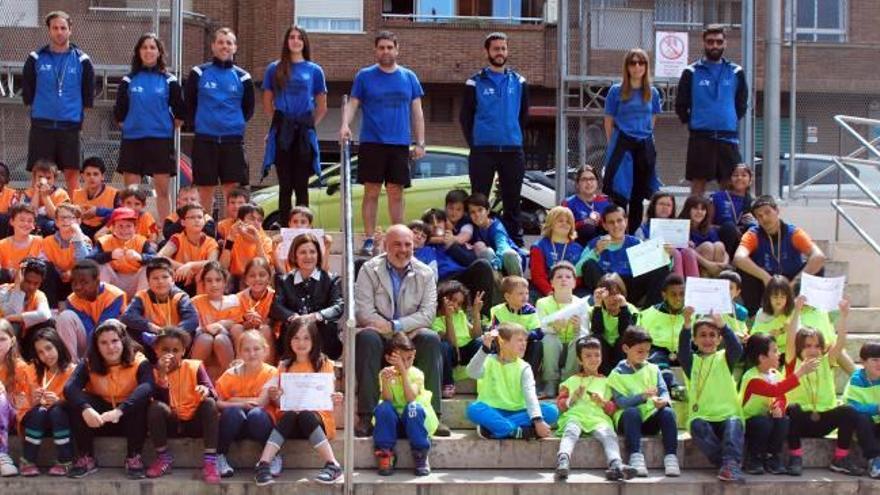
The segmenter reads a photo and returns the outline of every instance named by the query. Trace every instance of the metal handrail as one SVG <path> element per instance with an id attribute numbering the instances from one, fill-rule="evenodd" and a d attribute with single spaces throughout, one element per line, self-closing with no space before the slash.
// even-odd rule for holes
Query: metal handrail
<path id="1" fill-rule="evenodd" d="M 839 241 L 840 220 L 841 216 L 875 252 L 880 256 L 880 245 L 849 213 L 844 210 L 844 206 L 861 207 L 876 209 L 880 209 L 880 197 L 870 190 L 851 169 L 850 165 L 856 164 L 863 165 L 868 165 L 880 168 L 880 161 L 867 159 L 855 158 L 854 155 L 866 151 L 880 159 L 880 151 L 874 144 L 878 139 L 868 140 L 850 124 L 861 125 L 880 126 L 880 120 L 841 115 L 836 115 L 833 120 L 844 130 L 861 143 L 862 147 L 849 155 L 833 158 L 834 166 L 852 182 L 870 201 L 845 200 L 841 198 L 841 173 L 838 174 L 836 199 L 832 200 L 831 204 L 837 213 L 835 229 L 835 241 Z"/>
<path id="2" fill-rule="evenodd" d="M 794 193 L 799 191 L 823 178 L 836 169 L 836 165 L 832 164 L 812 176 L 803 182 L 792 186 L 789 191 L 789 199 L 794 198 Z M 847 164 L 864 165 L 872 166 L 880 168 L 880 163 L 870 160 L 858 159 L 854 157 L 868 149 L 863 145 L 842 158 Z M 789 157 L 789 165 L 792 175 L 796 172 L 798 153 L 793 158 Z M 868 141 L 872 144 L 880 143 L 880 135 Z"/>
<path id="3" fill-rule="evenodd" d="M 340 147 L 341 194 L 343 211 L 343 264 L 344 328 L 343 332 L 344 350 L 344 380 L 345 386 L 344 419 L 345 423 L 344 434 L 344 453 L 343 457 L 344 471 L 344 492 L 348 495 L 353 494 L 353 478 L 355 457 L 354 446 L 355 390 L 355 333 L 356 329 L 354 292 L 355 286 L 353 210 L 352 203 L 351 150 L 351 141 L 347 138 L 342 140 Z M 342 119 L 345 120 L 345 113 L 349 98 L 344 94 L 342 102 Z"/>

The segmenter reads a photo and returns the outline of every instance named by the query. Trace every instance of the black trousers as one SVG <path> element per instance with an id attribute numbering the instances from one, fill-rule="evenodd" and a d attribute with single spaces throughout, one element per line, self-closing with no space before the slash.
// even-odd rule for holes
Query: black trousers
<path id="1" fill-rule="evenodd" d="M 493 294 L 495 286 L 494 279 L 494 272 L 489 262 L 484 259 L 477 259 L 468 265 L 466 269 L 452 276 L 446 278 L 458 281 L 466 287 L 470 292 L 472 297 L 478 292 L 484 292 L 483 300 L 485 303 L 482 308 L 482 312 L 485 316 L 489 316 L 489 311 L 492 305 L 489 303 L 493 300 Z"/>
<path id="2" fill-rule="evenodd" d="M 297 156 L 301 155 L 295 149 L 298 143 L 294 142 L 288 150 L 282 150 L 279 142 L 276 147 L 276 170 L 279 186 L 279 220 L 282 227 L 287 227 L 291 208 L 291 194 L 296 193 L 296 205 L 309 206 L 308 185 L 309 178 L 314 174 L 312 161 L 305 162 Z"/>
<path id="3" fill-rule="evenodd" d="M 788 447 L 793 450 L 801 448 L 801 438 L 822 438 L 837 428 L 837 448 L 849 450 L 855 432 L 859 423 L 859 415 L 851 406 L 843 405 L 818 414 L 818 421 L 813 421 L 811 412 L 802 410 L 801 406 L 795 403 L 787 408 L 787 414 L 790 419 L 790 424 L 788 436 Z"/>
<path id="4" fill-rule="evenodd" d="M 669 267 L 662 267 L 634 278 L 630 276 L 621 276 L 627 289 L 627 301 L 642 309 L 657 304 L 662 301 L 662 297 L 660 288 L 669 271 Z M 597 286 L 600 278 L 606 274 L 594 260 L 589 260 L 583 264 L 583 281 L 584 287 L 591 295 Z"/>
<path id="5" fill-rule="evenodd" d="M 520 218 L 521 212 L 521 191 L 525 173 L 525 160 L 523 151 L 489 151 L 471 150 L 469 157 L 469 171 L 472 193 L 483 193 L 487 198 L 491 197 L 491 190 L 496 172 L 498 176 L 503 207 L 502 222 L 514 242 L 521 246 L 523 242 L 523 236 Z"/>
<path id="6" fill-rule="evenodd" d="M 786 415 L 778 419 L 768 415 L 762 415 L 749 418 L 745 423 L 745 435 L 747 454 L 753 456 L 762 456 L 770 454 L 777 455 L 782 452 L 784 442 L 788 434 L 790 420 Z"/>
<path id="7" fill-rule="evenodd" d="M 94 436 L 121 436 L 127 438 L 127 457 L 131 457 L 142 452 L 147 433 L 147 403 L 143 402 L 127 408 L 117 424 L 109 423 L 99 428 L 92 428 L 88 426 L 82 416 L 82 410 L 73 405 L 70 406 L 70 417 L 76 449 L 79 455 L 85 455 L 94 456 Z M 112 405 L 96 395 L 87 394 L 87 401 L 99 414 L 112 409 Z"/>
<path id="8" fill-rule="evenodd" d="M 618 131 L 614 149 L 607 164 L 603 179 L 603 192 L 616 203 L 628 208 L 628 233 L 632 234 L 641 226 L 644 208 L 643 201 L 651 197 L 651 178 L 654 174 L 656 159 L 656 151 L 652 139 L 638 140 L 630 137 Z M 628 201 L 621 195 L 615 192 L 613 186 L 614 178 L 626 153 L 631 154 L 633 166 L 632 188 L 630 192 Z"/>

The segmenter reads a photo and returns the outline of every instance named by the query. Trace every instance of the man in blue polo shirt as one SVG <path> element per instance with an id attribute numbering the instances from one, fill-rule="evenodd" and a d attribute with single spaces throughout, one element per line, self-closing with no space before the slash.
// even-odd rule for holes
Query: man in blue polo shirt
<path id="1" fill-rule="evenodd" d="M 726 45 L 724 27 L 719 25 L 710 25 L 703 31 L 704 57 L 690 65 L 683 71 L 678 85 L 675 109 L 682 123 L 687 124 L 690 130 L 686 166 L 686 179 L 691 181 L 691 195 L 703 195 L 708 181 L 717 180 L 722 187 L 729 181 L 735 166 L 742 161 L 738 148 L 738 121 L 746 114 L 748 102 L 748 91 L 743 68 L 723 58 L 724 49 Z"/>
<path id="2" fill-rule="evenodd" d="M 484 43 L 489 65 L 467 79 L 459 119 L 466 140 L 470 148 L 469 171 L 472 193 L 480 193 L 489 198 L 496 171 L 499 177 L 503 206 L 503 223 L 514 242 L 521 246 L 523 242 L 520 218 L 521 204 L 521 190 L 525 172 L 525 161 L 523 149 L 523 135 L 528 116 L 528 88 L 525 78 L 507 66 L 508 52 L 508 38 L 506 34 L 495 31 L 486 37 Z"/>
<path id="3" fill-rule="evenodd" d="M 399 52 L 397 35 L 383 30 L 374 39 L 374 48 L 377 64 L 361 69 L 355 77 L 349 103 L 345 109 L 340 134 L 342 140 L 351 139 L 352 134 L 349 126 L 359 107 L 362 107 L 362 123 L 360 133 L 359 162 L 356 181 L 364 185 L 362 212 L 366 237 L 360 253 L 367 256 L 373 255 L 373 235 L 375 231 L 379 195 L 384 181 L 391 224 L 403 224 L 404 204 L 403 189 L 410 186 L 409 158 L 420 159 L 425 155 L 425 130 L 421 99 L 425 95 L 415 72 L 396 63 Z M 411 134 L 415 134 L 415 146 L 410 154 Z"/>
<path id="4" fill-rule="evenodd" d="M 45 18 L 50 40 L 48 45 L 30 53 L 24 65 L 22 93 L 24 104 L 31 107 L 31 126 L 29 135 L 27 168 L 29 172 L 37 161 L 43 159 L 51 161 L 64 171 L 67 191 L 73 192 L 78 186 L 80 167 L 80 132 L 84 115 L 84 109 L 92 107 L 94 95 L 94 70 L 89 56 L 69 41 L 71 34 L 71 20 L 69 15 L 62 11 L 52 11 Z"/>

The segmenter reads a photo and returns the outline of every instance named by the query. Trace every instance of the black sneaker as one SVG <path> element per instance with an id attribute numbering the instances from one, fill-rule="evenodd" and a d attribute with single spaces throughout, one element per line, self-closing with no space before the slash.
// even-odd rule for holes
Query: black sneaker
<path id="1" fill-rule="evenodd" d="M 133 456 L 125 459 L 124 464 L 127 477 L 132 480 L 143 479 L 145 478 L 145 468 L 141 457 L 138 453 Z"/>
<path id="2" fill-rule="evenodd" d="M 413 449 L 412 453 L 414 465 L 414 471 L 416 476 L 428 476 L 431 472 L 428 457 L 428 450 L 421 450 Z"/>
<path id="3" fill-rule="evenodd" d="M 343 472 L 342 467 L 338 464 L 328 461 L 315 478 L 315 481 L 324 484 L 332 484 L 342 476 Z"/>
<path id="4" fill-rule="evenodd" d="M 769 454 L 764 461 L 764 468 L 765 472 L 775 475 L 779 475 L 786 474 L 786 469 L 783 463 L 781 456 L 778 454 Z"/>
<path id="5" fill-rule="evenodd" d="M 434 433 L 434 437 L 451 437 L 451 431 L 449 427 L 440 421 Z"/>
<path id="6" fill-rule="evenodd" d="M 93 456 L 84 455 L 75 460 L 67 475 L 70 478 L 79 479 L 94 473 L 97 471 L 96 461 Z"/>
<path id="7" fill-rule="evenodd" d="M 557 462 L 555 472 L 555 477 L 560 480 L 565 480 L 569 476 L 570 470 L 570 458 L 568 454 L 560 453 L 557 458 Z"/>
<path id="8" fill-rule="evenodd" d="M 745 461 L 743 465 L 743 471 L 748 474 L 753 475 L 763 475 L 765 472 L 764 464 L 762 460 L 758 455 L 754 454 L 748 454 Z"/>
<path id="9" fill-rule="evenodd" d="M 803 471 L 803 460 L 801 456 L 795 456 L 793 455 L 789 457 L 788 465 L 785 473 L 791 476 L 801 476 Z"/>
<path id="10" fill-rule="evenodd" d="M 357 419 L 354 432 L 356 437 L 370 437 L 373 432 L 372 416 L 367 414 L 368 415 L 359 415 Z"/>
<path id="11" fill-rule="evenodd" d="M 255 466 L 254 479 L 258 487 L 259 486 L 265 486 L 275 483 L 274 478 L 271 473 L 270 465 L 268 462 L 262 461 Z"/>
<path id="12" fill-rule="evenodd" d="M 849 456 L 843 457 L 833 459 L 830 466 L 831 471 L 853 476 L 861 476 L 865 474 L 865 470 L 854 463 Z"/>

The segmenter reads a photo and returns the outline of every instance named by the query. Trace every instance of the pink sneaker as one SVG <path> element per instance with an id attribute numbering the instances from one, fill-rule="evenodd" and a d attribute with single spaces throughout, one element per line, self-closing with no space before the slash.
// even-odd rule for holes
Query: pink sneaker
<path id="1" fill-rule="evenodd" d="M 216 461 L 212 460 L 205 460 L 203 464 L 202 472 L 205 483 L 214 485 L 219 484 L 221 479 L 217 466 Z"/>
<path id="2" fill-rule="evenodd" d="M 36 464 L 30 462 L 23 458 L 21 458 L 19 462 L 19 475 L 26 477 L 34 477 L 39 475 L 40 473 L 39 469 Z"/>
<path id="3" fill-rule="evenodd" d="M 49 469 L 48 474 L 51 476 L 61 477 L 69 474 L 72 467 L 72 463 L 70 462 L 62 463 L 64 462 L 57 462 Z"/>
<path id="4" fill-rule="evenodd" d="M 170 473 L 172 469 L 173 460 L 170 456 L 158 455 L 156 458 L 146 470 L 146 476 L 149 478 L 157 478 Z"/>

